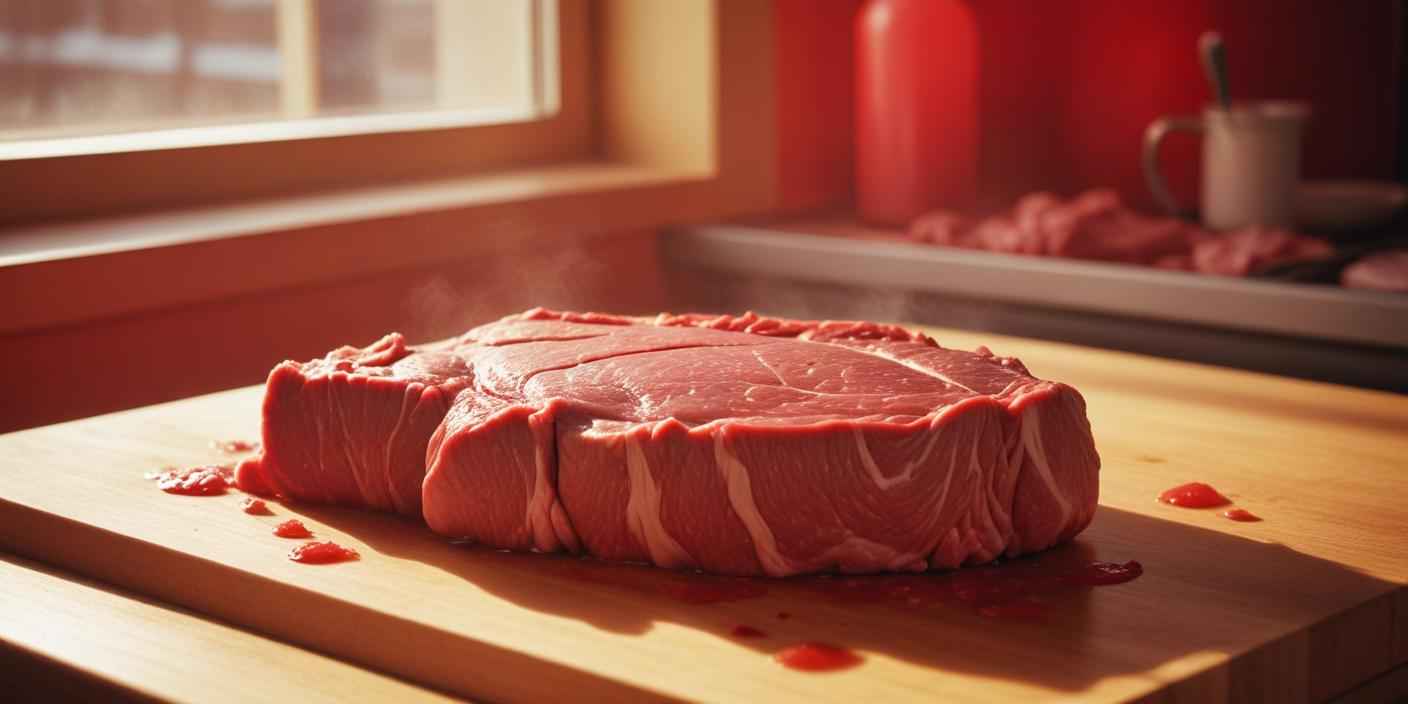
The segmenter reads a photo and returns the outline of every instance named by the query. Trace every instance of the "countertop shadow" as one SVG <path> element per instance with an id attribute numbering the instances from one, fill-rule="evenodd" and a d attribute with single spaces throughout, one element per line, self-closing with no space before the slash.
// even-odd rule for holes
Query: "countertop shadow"
<path id="1" fill-rule="evenodd" d="M 605 632 L 642 635 L 661 622 L 702 630 L 767 657 L 790 644 L 815 640 L 905 661 L 935 670 L 1026 682 L 1065 692 L 1082 691 L 1109 676 L 1145 673 L 1182 656 L 1210 651 L 1236 655 L 1318 621 L 1337 606 L 1348 608 L 1397 587 L 1338 564 L 1255 539 L 1256 527 L 1238 524 L 1235 535 L 1102 506 L 1092 526 L 1075 541 L 1035 557 L 1045 566 L 1140 560 L 1145 575 L 1121 585 L 1073 589 L 1045 599 L 1040 615 L 986 616 L 967 602 L 922 600 L 916 607 L 904 597 L 906 581 L 921 592 L 949 577 L 942 573 L 894 577 L 723 578 L 558 555 L 516 554 L 451 543 L 416 522 L 351 509 L 297 504 L 289 508 L 359 539 L 377 552 L 434 566 L 521 608 L 577 619 Z M 731 633 L 736 626 L 749 626 L 767 634 L 741 639 Z M 399 529 L 388 530 L 387 522 L 401 522 Z"/>

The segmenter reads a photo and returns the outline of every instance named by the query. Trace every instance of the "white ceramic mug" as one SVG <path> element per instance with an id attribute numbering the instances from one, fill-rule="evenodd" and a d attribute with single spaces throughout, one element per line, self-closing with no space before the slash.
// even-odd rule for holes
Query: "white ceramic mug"
<path id="1" fill-rule="evenodd" d="M 1235 103 L 1230 110 L 1217 106 L 1207 106 L 1202 117 L 1161 117 L 1146 129 L 1142 164 L 1150 187 L 1159 203 L 1172 214 L 1188 214 L 1188 210 L 1181 208 L 1169 191 L 1160 171 L 1158 157 L 1160 144 L 1168 133 L 1179 130 L 1204 133 L 1201 187 L 1202 224 L 1212 229 L 1223 230 L 1254 224 L 1291 226 L 1295 215 L 1295 199 L 1300 167 L 1301 137 L 1310 110 L 1306 104 L 1286 101 Z"/>

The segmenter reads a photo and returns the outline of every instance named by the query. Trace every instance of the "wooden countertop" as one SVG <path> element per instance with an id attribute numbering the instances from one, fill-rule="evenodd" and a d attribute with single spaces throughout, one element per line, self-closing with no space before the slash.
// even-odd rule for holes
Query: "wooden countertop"
<path id="1" fill-rule="evenodd" d="M 360 562 L 312 569 L 282 560 L 288 545 L 236 509 L 237 495 L 197 499 L 162 495 L 140 476 L 161 465 L 215 460 L 210 439 L 254 436 L 260 391 L 255 387 L 0 437 L 0 545 L 377 671 L 469 696 L 518 701 L 572 693 L 582 698 L 839 700 L 924 698 L 949 701 L 1170 699 L 1320 701 L 1378 677 L 1378 693 L 1401 691 L 1408 654 L 1407 482 L 1408 397 L 1036 341 L 930 329 L 942 345 L 1019 355 L 1038 376 L 1070 382 L 1084 393 L 1103 461 L 1101 508 L 1092 527 L 1069 548 L 1102 560 L 1140 559 L 1146 575 L 1126 585 L 1098 589 L 1041 622 L 1007 622 L 945 608 L 917 613 L 876 605 L 837 605 L 786 582 L 770 582 L 766 597 L 701 607 L 658 598 L 642 587 L 664 578 L 654 569 L 583 564 L 551 556 L 510 555 L 449 545 L 418 526 L 374 514 L 312 506 L 274 506 L 281 516 L 299 515 L 320 536 L 347 542 L 363 553 Z M 807 639 L 846 643 L 866 655 L 863 667 L 820 677 L 783 670 L 766 656 L 789 641 Z M 1250 525 L 1154 502 L 1160 489 L 1192 480 L 1208 481 L 1266 520 Z M 245 632 L 180 615 L 224 645 L 203 651 L 240 653 Z M 765 626 L 775 637 L 747 644 L 726 636 L 737 622 Z M 301 691 L 306 674 L 269 679 L 268 691 Z M 797 615 L 784 626 L 766 620 L 782 608 Z M 584 570 L 610 571 L 611 579 L 581 579 Z M 138 669 L 136 683 L 157 682 L 159 674 Z M 296 649 L 323 667 L 346 665 Z M 257 679 L 256 668 L 242 671 L 241 681 Z"/>
<path id="2" fill-rule="evenodd" d="M 405 702 L 450 702 L 450 697 L 333 659 L 204 618 L 199 615 L 25 559 L 0 552 L 0 677 L 14 701 L 133 701 L 151 699 L 194 702 L 346 702 L 354 699 Z"/>

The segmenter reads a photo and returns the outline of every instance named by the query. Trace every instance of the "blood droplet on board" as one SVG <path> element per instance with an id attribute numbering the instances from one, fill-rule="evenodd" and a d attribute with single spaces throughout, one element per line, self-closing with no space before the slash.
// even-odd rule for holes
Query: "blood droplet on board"
<path id="1" fill-rule="evenodd" d="M 240 505 L 243 512 L 252 515 L 272 515 L 264 500 L 252 497 L 247 497 L 242 500 Z"/>
<path id="2" fill-rule="evenodd" d="M 277 525 L 273 531 L 276 536 L 287 538 L 307 538 L 313 535 L 299 519 L 290 519 Z"/>
<path id="3" fill-rule="evenodd" d="M 848 649 L 825 643 L 807 642 L 786 648 L 775 655 L 775 660 L 784 666 L 793 669 L 811 672 L 821 672 L 841 670 L 857 666 L 863 661 L 861 657 Z"/>
<path id="4" fill-rule="evenodd" d="M 1166 490 L 1159 495 L 1159 501 L 1172 505 L 1187 508 L 1210 508 L 1228 505 L 1232 502 L 1208 484 L 1200 482 L 1192 482 Z"/>
<path id="5" fill-rule="evenodd" d="M 180 470 L 169 470 L 156 476 L 158 488 L 167 493 L 192 496 L 211 496 L 224 494 L 229 487 L 229 471 L 227 467 L 216 465 L 209 465 Z"/>
<path id="6" fill-rule="evenodd" d="M 1244 509 L 1238 507 L 1234 507 L 1222 513 L 1223 516 L 1231 520 L 1241 522 L 1259 522 L 1263 520 L 1259 517 Z"/>
<path id="7" fill-rule="evenodd" d="M 331 541 L 306 543 L 295 548 L 289 553 L 289 559 L 293 561 L 308 564 L 328 564 L 360 559 L 359 555 L 355 550 L 341 546 Z"/>

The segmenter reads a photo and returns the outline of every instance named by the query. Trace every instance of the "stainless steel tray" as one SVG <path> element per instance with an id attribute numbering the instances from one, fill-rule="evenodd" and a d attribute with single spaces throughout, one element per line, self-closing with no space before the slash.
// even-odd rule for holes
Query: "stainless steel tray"
<path id="1" fill-rule="evenodd" d="M 823 223 L 812 227 L 805 224 L 754 226 L 723 224 L 685 227 L 667 233 L 661 244 L 666 258 L 679 265 L 805 281 L 927 292 L 1117 316 L 1200 325 L 1327 341 L 1408 349 L 1408 295 L 1177 272 L 1117 264 L 997 254 L 910 243 L 858 227 Z"/>

